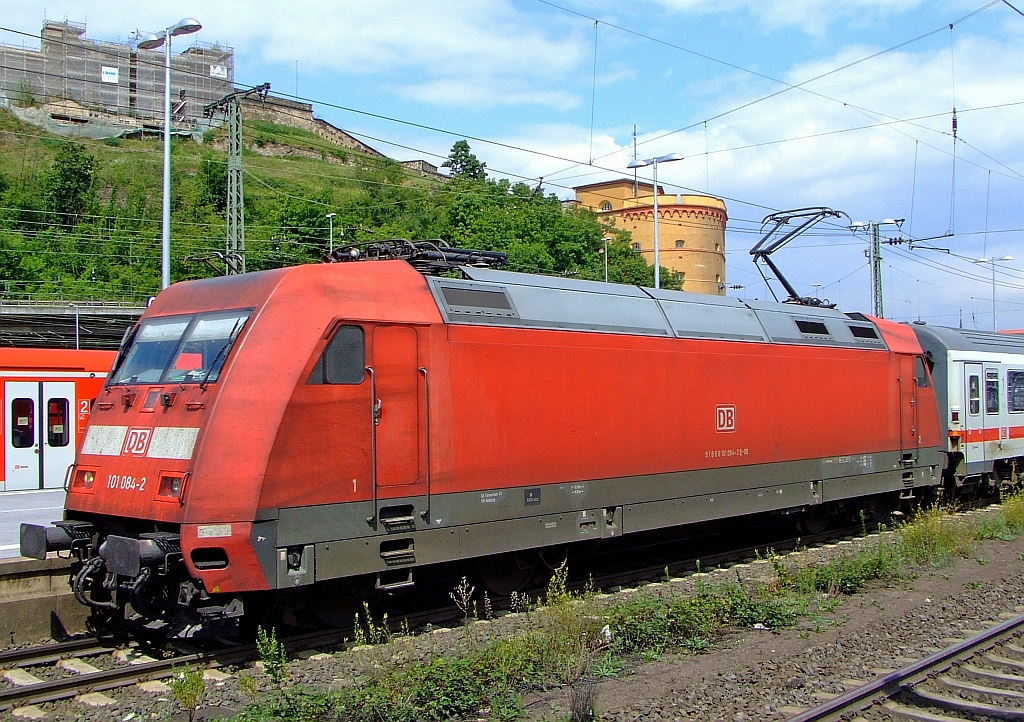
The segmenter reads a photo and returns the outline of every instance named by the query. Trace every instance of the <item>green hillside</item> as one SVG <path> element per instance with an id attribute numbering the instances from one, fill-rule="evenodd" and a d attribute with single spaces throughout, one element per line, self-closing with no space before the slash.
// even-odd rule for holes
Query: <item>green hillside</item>
<path id="1" fill-rule="evenodd" d="M 299 129 L 260 121 L 244 124 L 247 267 L 250 271 L 320 261 L 328 246 L 327 212 L 335 212 L 335 242 L 369 242 L 391 238 L 439 238 L 458 246 L 509 252 L 511 270 L 564 274 L 582 278 L 603 279 L 602 236 L 611 235 L 610 280 L 651 285 L 654 272 L 629 246 L 627 233 L 608 233 L 589 211 L 563 210 L 556 197 L 525 185 L 487 179 L 482 165 L 461 140 L 453 150 L 453 178 L 444 184 L 410 173 L 393 161 L 361 156 Z M 54 137 L 0 110 L 0 297 L 7 299 L 94 299 L 139 301 L 159 290 L 162 144 L 159 138 L 77 141 Z M 193 257 L 224 250 L 226 174 L 223 132 L 208 133 L 203 144 L 175 139 L 172 154 L 172 280 L 215 276 L 219 271 Z"/>

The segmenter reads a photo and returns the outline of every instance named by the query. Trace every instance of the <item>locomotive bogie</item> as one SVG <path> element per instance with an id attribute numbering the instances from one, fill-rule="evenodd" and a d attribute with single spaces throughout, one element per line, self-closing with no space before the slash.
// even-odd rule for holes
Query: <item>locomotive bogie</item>
<path id="1" fill-rule="evenodd" d="M 178 284 L 158 296 L 122 352 L 100 397 L 71 479 L 66 518 L 94 524 L 92 541 L 78 547 L 82 595 L 102 607 L 131 598 L 135 611 L 167 620 L 174 633 L 187 635 L 231 628 L 251 593 L 305 589 L 334 580 L 370 578 L 379 589 L 395 590 L 412 584 L 414 571 L 435 564 L 504 555 L 758 513 L 803 514 L 808 528 L 873 497 L 910 498 L 940 483 L 943 445 L 935 394 L 917 339 L 907 326 L 838 311 L 464 268 L 465 279 L 425 278 L 400 260 L 293 268 Z M 44 553 L 49 534 L 30 529 L 26 538 Z"/>

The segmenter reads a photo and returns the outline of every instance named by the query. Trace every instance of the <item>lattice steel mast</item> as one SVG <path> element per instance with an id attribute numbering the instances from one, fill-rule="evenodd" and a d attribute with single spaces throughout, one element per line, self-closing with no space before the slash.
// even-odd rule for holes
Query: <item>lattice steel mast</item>
<path id="1" fill-rule="evenodd" d="M 270 83 L 265 83 L 250 90 L 232 92 L 216 102 L 205 106 L 204 113 L 207 117 L 211 117 L 219 110 L 225 112 L 228 129 L 227 156 L 227 210 L 225 266 L 225 275 L 231 275 L 245 272 L 245 244 L 242 154 L 242 119 L 241 100 L 254 95 L 264 102 L 270 88 Z"/>

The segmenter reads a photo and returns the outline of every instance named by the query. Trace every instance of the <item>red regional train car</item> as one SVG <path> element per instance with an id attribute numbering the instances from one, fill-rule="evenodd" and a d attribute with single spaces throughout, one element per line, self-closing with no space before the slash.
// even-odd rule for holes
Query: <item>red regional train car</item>
<path id="1" fill-rule="evenodd" d="M 73 472 L 64 520 L 53 527 L 23 526 L 22 554 L 38 557 L 53 549 L 73 549 L 79 559 L 72 587 L 85 603 L 116 610 L 129 602 L 143 616 L 168 620 L 172 635 L 221 634 L 236 627 L 251 594 L 358 578 L 390 591 L 411 584 L 416 568 L 475 557 L 508 560 L 527 550 L 765 511 L 802 512 L 812 525 L 848 504 L 884 506 L 940 483 L 942 441 L 934 392 L 915 333 L 907 326 L 838 311 L 462 267 L 464 278 L 426 277 L 402 260 L 304 266 L 175 284 L 157 297 L 124 345 L 97 402 Z"/>
<path id="2" fill-rule="evenodd" d="M 115 356 L 113 351 L 58 349 L 4 348 L 0 350 L 0 385 L 3 401 L 0 405 L 0 433 L 3 437 L 0 492 L 61 488 L 73 463 L 78 442 L 83 438 L 91 410 L 91 403 L 101 388 Z"/>

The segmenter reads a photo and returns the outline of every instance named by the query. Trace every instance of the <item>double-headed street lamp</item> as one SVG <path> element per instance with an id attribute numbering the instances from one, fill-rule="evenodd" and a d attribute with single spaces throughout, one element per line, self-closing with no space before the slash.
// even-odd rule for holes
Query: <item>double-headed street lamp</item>
<path id="1" fill-rule="evenodd" d="M 1014 261 L 1014 257 L 1008 255 L 998 258 L 991 258 L 985 257 L 978 259 L 972 262 L 980 264 L 987 263 L 991 264 L 992 270 L 992 294 L 993 332 L 998 330 L 996 315 L 996 286 L 995 263 Z"/>
<path id="2" fill-rule="evenodd" d="M 138 48 L 146 50 L 154 50 L 162 46 L 165 50 L 164 134 L 163 163 L 162 235 L 162 268 L 161 289 L 167 288 L 170 284 L 170 169 L 171 143 L 170 139 L 171 123 L 171 38 L 197 32 L 202 28 L 201 24 L 193 18 L 186 18 L 165 29 L 162 34 L 148 34 L 139 39 Z"/>
<path id="3" fill-rule="evenodd" d="M 683 160 L 683 156 L 677 153 L 673 153 L 645 160 L 636 159 L 630 162 L 626 167 L 632 169 L 644 167 L 649 165 L 653 167 L 654 197 L 653 209 L 654 215 L 654 275 L 655 289 L 660 289 L 660 259 L 659 236 L 659 222 L 658 211 L 659 197 L 657 175 L 657 168 L 659 163 Z"/>

